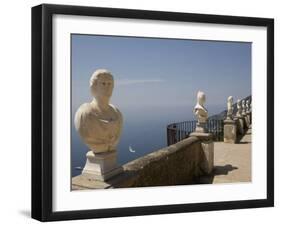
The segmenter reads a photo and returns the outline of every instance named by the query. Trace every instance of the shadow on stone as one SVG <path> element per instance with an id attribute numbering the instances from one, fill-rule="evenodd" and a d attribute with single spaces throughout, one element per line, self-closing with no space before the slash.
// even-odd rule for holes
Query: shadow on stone
<path id="1" fill-rule="evenodd" d="M 231 171 L 238 169 L 238 167 L 233 166 L 229 164 L 228 164 L 224 166 L 215 166 L 213 172 L 213 176 L 220 175 L 226 175 Z"/>
<path id="2" fill-rule="evenodd" d="M 237 143 L 241 143 L 240 142 L 244 136 L 246 134 L 238 134 L 237 137 Z"/>
<path id="3" fill-rule="evenodd" d="M 209 175 L 202 176 L 200 177 L 196 180 L 195 181 L 196 184 L 212 184 L 215 176 L 220 175 L 228 175 L 229 172 L 238 169 L 238 167 L 233 166 L 229 164 L 228 164 L 224 166 L 214 166 L 213 172 Z"/>
<path id="4" fill-rule="evenodd" d="M 236 144 L 248 144 L 252 142 L 249 142 L 245 141 L 241 141 Z"/>
<path id="5" fill-rule="evenodd" d="M 195 180 L 195 184 L 211 184 L 213 183 L 214 175 L 204 175 L 206 176 L 202 176 L 196 179 Z"/>
<path id="6" fill-rule="evenodd" d="M 245 141 L 241 141 L 245 135 L 248 135 L 248 133 L 246 133 L 242 135 L 240 133 L 237 137 L 237 141 L 236 144 L 245 144 L 250 143 L 252 142 Z"/>

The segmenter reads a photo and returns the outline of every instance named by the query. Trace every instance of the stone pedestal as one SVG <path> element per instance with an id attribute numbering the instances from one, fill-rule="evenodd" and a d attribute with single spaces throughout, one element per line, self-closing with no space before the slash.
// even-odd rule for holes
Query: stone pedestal
<path id="1" fill-rule="evenodd" d="M 252 125 L 252 112 L 250 112 L 250 121 Z"/>
<path id="2" fill-rule="evenodd" d="M 249 112 L 248 111 L 246 115 L 248 116 L 246 116 L 250 126 L 251 122 L 251 113 Z"/>
<path id="3" fill-rule="evenodd" d="M 235 121 L 231 119 L 228 119 L 224 120 L 224 142 L 227 143 L 236 143 L 236 141 L 237 135 L 236 137 L 237 131 L 237 126 Z"/>
<path id="4" fill-rule="evenodd" d="M 82 172 L 82 175 L 92 180 L 105 181 L 114 176 L 122 172 L 123 171 L 122 167 L 118 166 L 117 163 L 117 153 L 118 152 L 114 151 L 99 153 L 94 153 L 90 151 L 86 154 L 87 160 L 84 168 Z"/>
<path id="5" fill-rule="evenodd" d="M 247 113 L 244 117 L 245 120 L 246 128 L 249 128 L 250 124 L 250 123 Z"/>
<path id="6" fill-rule="evenodd" d="M 197 121 L 196 126 L 195 132 L 200 133 L 206 133 L 207 131 L 206 127 L 206 123 L 198 122 Z"/>
<path id="7" fill-rule="evenodd" d="M 244 128 L 245 120 L 244 122 L 244 117 L 239 116 L 237 117 L 236 118 L 238 128 L 239 134 L 243 135 L 245 132 Z"/>
<path id="8" fill-rule="evenodd" d="M 244 129 L 247 129 L 249 125 L 248 126 L 247 115 L 246 113 L 243 113 L 242 116 L 244 120 Z"/>
<path id="9" fill-rule="evenodd" d="M 203 160 L 201 164 L 201 167 L 203 171 L 207 174 L 209 174 L 213 171 L 214 165 L 214 148 L 213 135 L 210 133 L 206 133 L 194 132 L 190 134 L 191 138 L 193 136 L 197 137 L 201 140 L 201 144 L 203 151 Z"/>

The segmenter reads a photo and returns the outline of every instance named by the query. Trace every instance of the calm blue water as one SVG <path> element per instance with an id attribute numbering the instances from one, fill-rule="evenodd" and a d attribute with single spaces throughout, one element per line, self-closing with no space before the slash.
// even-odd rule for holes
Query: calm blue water
<path id="1" fill-rule="evenodd" d="M 151 106 L 145 110 L 139 109 L 121 109 L 124 119 L 123 131 L 120 140 L 118 147 L 118 163 L 123 164 L 154 151 L 167 146 L 166 135 L 166 126 L 171 123 L 189 120 L 193 120 L 194 118 L 192 112 L 192 106 L 162 107 L 155 107 Z M 72 164 L 71 171 L 73 177 L 81 173 L 81 170 L 74 169 L 77 167 L 83 168 L 87 158 L 85 156 L 88 150 L 87 146 L 83 144 L 72 123 L 72 143 L 71 158 Z M 220 112 L 224 109 L 224 105 L 219 106 L 213 106 L 209 107 L 209 115 L 215 114 Z M 130 145 L 135 151 L 134 154 L 128 150 Z M 72 109 L 72 117 L 74 114 L 76 109 Z"/>

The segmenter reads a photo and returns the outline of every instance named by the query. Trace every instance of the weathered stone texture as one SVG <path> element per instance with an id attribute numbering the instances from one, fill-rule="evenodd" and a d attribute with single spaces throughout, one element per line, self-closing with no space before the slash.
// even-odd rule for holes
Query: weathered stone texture
<path id="1" fill-rule="evenodd" d="M 128 187 L 162 186 L 173 185 L 181 185 L 191 184 L 194 182 L 194 178 L 204 173 L 201 168 L 202 161 L 204 161 L 204 156 L 200 140 L 196 137 L 190 137 L 175 144 L 151 153 L 128 163 L 123 166 L 123 173 L 120 174 L 108 181 L 103 183 L 89 180 L 82 176 L 77 176 L 72 179 L 73 189 L 99 188 Z"/>

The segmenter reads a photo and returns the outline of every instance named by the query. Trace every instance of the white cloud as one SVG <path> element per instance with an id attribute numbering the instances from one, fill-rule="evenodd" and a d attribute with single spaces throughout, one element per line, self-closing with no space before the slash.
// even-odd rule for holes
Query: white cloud
<path id="1" fill-rule="evenodd" d="M 130 85 L 137 84 L 150 83 L 154 83 L 165 82 L 165 80 L 159 79 L 119 79 L 121 80 L 116 80 L 115 83 L 117 85 Z"/>

